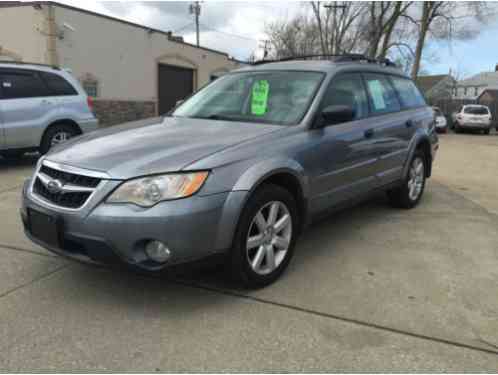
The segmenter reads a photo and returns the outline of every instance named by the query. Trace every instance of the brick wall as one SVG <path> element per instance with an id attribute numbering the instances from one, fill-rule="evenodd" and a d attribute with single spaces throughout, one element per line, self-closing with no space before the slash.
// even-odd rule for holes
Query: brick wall
<path id="1" fill-rule="evenodd" d="M 94 112 L 99 121 L 101 127 L 105 127 L 131 121 L 143 119 L 156 116 L 155 101 L 129 101 L 117 100 L 95 99 L 94 102 Z"/>

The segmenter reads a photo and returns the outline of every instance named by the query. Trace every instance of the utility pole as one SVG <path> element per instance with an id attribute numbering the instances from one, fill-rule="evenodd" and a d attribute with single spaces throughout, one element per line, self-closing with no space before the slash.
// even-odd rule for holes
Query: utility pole
<path id="1" fill-rule="evenodd" d="M 342 12 L 346 9 L 346 5 L 338 5 L 334 4 L 334 5 L 330 4 L 324 4 L 324 8 L 327 8 L 328 10 L 333 12 L 332 21 L 332 35 L 331 48 L 332 54 L 337 54 L 339 53 L 338 49 L 339 49 L 336 38 L 337 38 L 336 31 L 337 15 L 337 11 L 339 8 Z"/>
<path id="2" fill-rule="evenodd" d="M 199 19 L 201 8 L 200 2 L 199 1 L 195 1 L 192 5 L 191 3 L 189 8 L 190 14 L 194 14 L 195 18 L 196 30 L 196 44 L 199 48 L 200 44 L 200 40 L 199 23 Z"/>

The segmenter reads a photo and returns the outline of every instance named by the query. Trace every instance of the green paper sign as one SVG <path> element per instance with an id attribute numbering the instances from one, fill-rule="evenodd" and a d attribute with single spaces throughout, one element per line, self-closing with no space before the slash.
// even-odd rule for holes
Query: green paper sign
<path id="1" fill-rule="evenodd" d="M 267 108 L 269 91 L 269 84 L 267 80 L 261 80 L 254 83 L 252 90 L 251 113 L 254 115 L 262 116 L 267 112 Z"/>

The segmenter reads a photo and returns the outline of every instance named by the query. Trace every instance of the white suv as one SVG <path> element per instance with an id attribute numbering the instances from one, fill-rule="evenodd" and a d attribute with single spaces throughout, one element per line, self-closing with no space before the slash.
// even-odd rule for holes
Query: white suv
<path id="1" fill-rule="evenodd" d="M 485 135 L 490 133 L 491 123 L 492 118 L 491 113 L 488 107 L 483 105 L 464 105 L 460 107 L 458 112 L 453 113 L 452 117 L 452 121 L 453 129 L 458 133 L 465 129 L 482 131 Z"/>
<path id="2" fill-rule="evenodd" d="M 92 102 L 78 82 L 70 73 L 57 67 L 35 64 L 8 62 L 0 62 L 0 155 L 7 157 L 18 157 L 28 151 L 40 151 L 43 155 L 53 146 L 77 135 L 97 129 L 99 123 L 92 111 Z"/>

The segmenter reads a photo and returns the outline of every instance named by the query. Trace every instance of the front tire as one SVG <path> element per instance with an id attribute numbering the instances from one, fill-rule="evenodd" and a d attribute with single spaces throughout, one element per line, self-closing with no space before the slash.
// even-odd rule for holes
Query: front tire
<path id="1" fill-rule="evenodd" d="M 55 146 L 64 142 L 81 133 L 73 125 L 69 124 L 61 123 L 62 124 L 53 125 L 48 128 L 43 136 L 42 141 L 40 147 L 40 153 L 43 155 L 47 153 L 51 147 Z"/>
<path id="2" fill-rule="evenodd" d="M 257 189 L 249 199 L 241 215 L 235 236 L 229 264 L 231 273 L 236 282 L 247 288 L 260 288 L 271 284 L 281 275 L 288 265 L 292 257 L 299 227 L 299 221 L 298 212 L 295 200 L 289 192 L 279 186 L 267 184 Z"/>
<path id="3" fill-rule="evenodd" d="M 419 150 L 417 150 L 411 160 L 408 173 L 403 183 L 400 187 L 391 190 L 387 193 L 391 204 L 396 207 L 409 209 L 415 207 L 419 202 L 424 192 L 426 177 L 426 169 L 424 153 Z"/>

